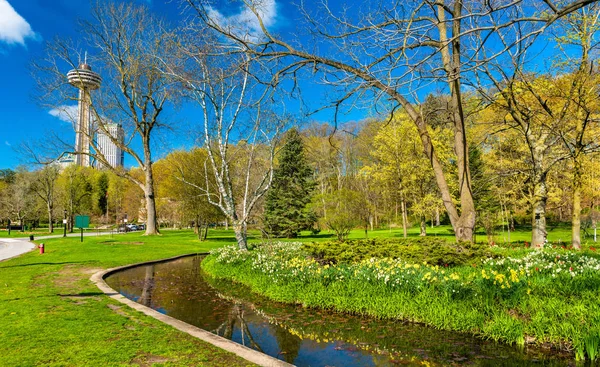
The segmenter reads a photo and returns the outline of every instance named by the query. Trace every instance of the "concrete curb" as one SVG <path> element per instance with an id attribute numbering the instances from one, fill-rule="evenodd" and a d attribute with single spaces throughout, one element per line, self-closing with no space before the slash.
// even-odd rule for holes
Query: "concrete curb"
<path id="1" fill-rule="evenodd" d="M 209 253 L 194 253 L 158 260 L 128 265 L 101 271 L 92 275 L 90 279 L 98 288 L 108 296 L 132 308 L 156 319 L 188 334 L 241 357 L 260 366 L 269 367 L 289 367 L 293 365 L 239 344 L 202 329 L 156 311 L 150 308 L 128 299 L 117 292 L 109 286 L 104 280 L 108 276 L 116 272 L 127 269 L 143 265 L 160 263 L 190 256 L 201 255 L 205 255 Z"/>

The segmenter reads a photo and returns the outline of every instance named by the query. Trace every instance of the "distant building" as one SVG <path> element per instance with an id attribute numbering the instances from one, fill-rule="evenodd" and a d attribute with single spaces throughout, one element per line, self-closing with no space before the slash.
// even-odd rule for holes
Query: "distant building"
<path id="1" fill-rule="evenodd" d="M 61 171 L 71 165 L 76 164 L 76 156 L 73 154 L 65 154 L 55 162 L 59 165 Z"/>
<path id="2" fill-rule="evenodd" d="M 104 124 L 105 131 L 102 129 L 98 129 L 96 140 L 96 145 L 99 152 L 103 155 L 110 166 L 114 168 L 119 167 L 123 167 L 124 163 L 124 153 L 121 147 L 124 141 L 124 131 L 121 125 L 113 123 Z M 97 168 L 102 168 L 104 167 L 103 163 L 99 162 L 98 161 Z M 118 142 L 118 145 L 114 142 Z"/>

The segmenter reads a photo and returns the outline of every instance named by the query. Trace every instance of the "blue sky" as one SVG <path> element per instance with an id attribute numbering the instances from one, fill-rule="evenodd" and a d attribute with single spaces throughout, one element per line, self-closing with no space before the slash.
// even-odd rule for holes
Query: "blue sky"
<path id="1" fill-rule="evenodd" d="M 74 132 L 71 124 L 51 114 L 47 107 L 43 107 L 35 100 L 36 88 L 30 65 L 34 58 L 44 58 L 44 43 L 52 41 L 56 37 L 77 39 L 77 20 L 89 17 L 91 2 L 84 0 L 0 0 L 0 168 L 13 168 L 28 162 L 14 149 L 24 142 L 39 143 L 51 133 L 55 133 L 67 141 L 74 140 Z M 171 149 L 189 147 L 193 142 L 193 136 L 185 128 L 158 138 L 161 150 L 156 156 L 162 156 Z M 147 5 L 153 10 L 175 23 L 179 20 L 181 12 L 177 1 L 167 0 L 131 0 Z M 190 106 L 184 106 L 170 113 L 170 118 L 177 125 L 185 121 L 197 119 L 199 111 Z M 280 3 L 272 9 L 272 23 L 278 22 L 278 27 L 285 28 L 289 18 L 286 14 L 290 9 Z M 245 15 L 225 14 L 232 21 L 236 21 Z M 359 118 L 362 113 L 347 117 L 348 120 Z M 132 165 L 134 161 L 126 158 L 126 165 Z M 327 120 L 328 116 L 322 114 L 318 118 Z"/>
<path id="2" fill-rule="evenodd" d="M 25 163 L 15 150 L 22 142 L 38 143 L 51 132 L 58 134 L 65 141 L 74 141 L 74 132 L 71 124 L 63 121 L 50 113 L 49 109 L 40 105 L 34 98 L 36 90 L 30 66 L 33 59 L 44 57 L 44 44 L 56 37 L 77 39 L 77 19 L 89 18 L 91 2 L 87 0 L 0 0 L 0 168 L 14 168 L 21 163 Z M 182 127 L 155 140 L 160 149 L 154 157 L 159 158 L 171 149 L 188 147 L 193 144 L 194 133 L 190 133 L 187 122 L 199 122 L 200 114 L 197 107 L 185 105 L 174 111 L 169 111 L 169 117 L 175 127 Z M 265 11 L 269 26 L 282 33 L 293 34 L 295 21 L 299 15 L 297 10 L 287 0 L 265 0 L 267 5 Z M 178 0 L 124 0 L 148 5 L 152 10 L 174 23 L 181 20 L 181 11 Z M 218 7 L 214 14 L 224 23 L 239 23 L 248 19 L 247 15 L 239 9 L 228 9 L 226 0 L 214 0 Z M 326 99 L 325 94 L 333 90 L 323 89 L 314 81 L 307 79 L 303 86 L 305 96 L 312 105 L 308 108 L 316 108 Z M 360 119 L 374 113 L 373 107 L 362 110 L 355 110 L 341 116 L 341 122 Z M 332 112 L 328 111 L 311 117 L 317 121 L 332 122 Z M 295 113 L 292 109 L 297 108 L 298 103 L 288 103 L 288 112 Z M 132 160 L 126 158 L 126 165 L 132 165 Z M 360 7 L 361 1 L 353 5 Z M 541 60 L 546 60 L 545 56 L 537 58 Z M 369 101 L 368 94 L 364 100 Z"/>

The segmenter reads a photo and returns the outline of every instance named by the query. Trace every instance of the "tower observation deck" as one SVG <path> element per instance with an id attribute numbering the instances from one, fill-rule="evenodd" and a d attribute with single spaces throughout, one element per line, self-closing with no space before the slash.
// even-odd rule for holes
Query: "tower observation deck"
<path id="1" fill-rule="evenodd" d="M 90 166 L 90 159 L 91 119 L 91 108 L 90 110 L 91 100 L 90 91 L 99 88 L 102 80 L 99 74 L 92 71 L 86 60 L 76 68 L 67 73 L 68 82 L 72 85 L 79 89 L 78 110 L 78 117 L 75 128 L 76 132 L 76 141 L 75 145 L 76 157 L 76 164 L 80 166 Z"/>

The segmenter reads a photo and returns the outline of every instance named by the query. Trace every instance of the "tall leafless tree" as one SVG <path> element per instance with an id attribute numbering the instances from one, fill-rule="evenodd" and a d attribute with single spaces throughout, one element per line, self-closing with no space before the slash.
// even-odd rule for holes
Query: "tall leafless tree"
<path id="1" fill-rule="evenodd" d="M 204 163 L 206 182 L 200 184 L 189 179 L 181 169 L 180 179 L 205 193 L 210 204 L 217 206 L 232 223 L 239 249 L 247 249 L 247 226 L 255 208 L 272 183 L 274 160 L 282 118 L 272 113 L 265 106 L 270 98 L 269 90 L 255 82 L 255 74 L 260 71 L 253 68 L 254 64 L 244 55 L 213 55 L 207 49 L 206 36 L 194 37 L 198 30 L 193 27 L 187 31 L 192 33 L 192 39 L 201 41 L 197 43 L 184 41 L 180 42 L 180 54 L 185 60 L 180 69 L 169 67 L 169 63 L 164 63 L 165 73 L 177 79 L 183 87 L 185 96 L 198 104 L 201 108 L 200 137 L 207 154 L 207 160 L 198 164 Z M 207 179 L 209 174 L 214 176 L 214 180 Z"/>
<path id="2" fill-rule="evenodd" d="M 32 172 L 33 178 L 31 189 L 34 194 L 43 201 L 46 207 L 46 211 L 48 216 L 49 228 L 49 232 L 53 234 L 54 228 L 53 218 L 57 189 L 56 184 L 59 174 L 59 169 L 57 165 L 52 164 L 44 167 L 38 171 Z"/>
<path id="3" fill-rule="evenodd" d="M 99 166 L 111 169 L 119 175 L 128 179 L 141 188 L 144 193 L 147 216 L 146 235 L 158 234 L 154 183 L 152 167 L 153 159 L 152 148 L 157 129 L 165 125 L 164 116 L 165 107 L 172 102 L 173 93 L 170 88 L 170 80 L 160 69 L 158 65 L 171 57 L 172 37 L 165 23 L 143 6 L 132 4 L 116 4 L 112 2 L 98 2 L 92 9 L 91 21 L 81 21 L 81 29 L 86 44 L 77 46 L 62 40 L 57 40 L 50 44 L 47 58 L 36 63 L 39 83 L 43 91 L 43 102 L 59 109 L 77 100 L 75 89 L 66 83 L 66 72 L 79 67 L 81 59 L 80 49 L 87 49 L 94 53 L 92 60 L 94 71 L 98 71 L 104 79 L 101 88 L 91 94 L 91 110 L 93 126 L 88 136 L 92 147 L 89 155 Z M 143 174 L 141 178 L 124 169 L 112 167 L 97 144 L 96 137 L 100 132 L 135 160 Z M 108 130 L 111 123 L 123 125 L 125 136 L 123 142 Z M 62 152 L 75 154 L 70 142 L 61 141 Z"/>
<path id="4" fill-rule="evenodd" d="M 474 57 L 483 46 L 495 41 L 497 34 L 507 31 L 513 23 L 526 23 L 532 25 L 530 32 L 519 37 L 529 38 L 544 31 L 547 26 L 565 15 L 595 0 L 577 0 L 565 2 L 545 0 L 538 10 L 526 1 L 471 1 L 425 0 L 417 2 L 364 2 L 337 10 L 325 0 L 317 4 L 302 2 L 299 11 L 305 17 L 294 24 L 306 26 L 307 39 L 295 39 L 274 32 L 271 26 L 275 0 L 237 0 L 243 11 L 242 21 L 236 23 L 203 0 L 184 0 L 204 23 L 224 36 L 241 51 L 269 65 L 274 72 L 270 83 L 278 86 L 286 76 L 297 82 L 303 70 L 322 74 L 322 82 L 343 91 L 331 104 L 337 111 L 345 102 L 354 105 L 365 99 L 391 103 L 392 110 L 403 108 L 417 127 L 425 154 L 431 163 L 444 204 L 459 241 L 472 239 L 476 216 L 469 169 L 465 114 L 463 110 L 463 78 L 475 70 Z M 433 85 L 449 93 L 456 158 L 459 206 L 455 203 L 444 167 L 435 151 L 426 121 L 420 111 L 417 95 L 418 91 Z M 505 45 L 489 57 L 502 54 L 514 45 Z M 348 11 L 351 6 L 358 10 L 352 12 Z"/>
<path id="5" fill-rule="evenodd" d="M 573 184 L 572 243 L 575 248 L 581 248 L 580 227 L 582 172 L 581 164 L 584 155 L 598 150 L 597 135 L 592 135 L 595 119 L 600 110 L 597 102 L 598 90 L 598 75 L 593 66 L 592 53 L 597 48 L 596 39 L 599 28 L 600 4 L 596 4 L 574 11 L 555 24 L 555 30 L 558 36 L 550 36 L 561 48 L 568 48 L 551 65 L 556 72 L 534 71 L 541 64 L 535 62 L 540 51 L 532 40 L 513 36 L 529 32 L 521 23 L 513 25 L 512 37 L 507 36 L 499 37 L 503 45 L 514 44 L 513 48 L 507 52 L 508 57 L 480 64 L 481 77 L 489 82 L 489 86 L 479 84 L 479 92 L 492 107 L 505 112 L 510 118 L 500 114 L 499 129 L 509 128 L 517 131 L 530 154 L 524 161 L 528 166 L 532 211 L 532 246 L 541 247 L 546 241 L 546 205 L 548 198 L 548 175 L 560 161 L 569 160 L 573 163 Z M 490 53 L 483 49 L 479 56 L 484 60 Z"/>

